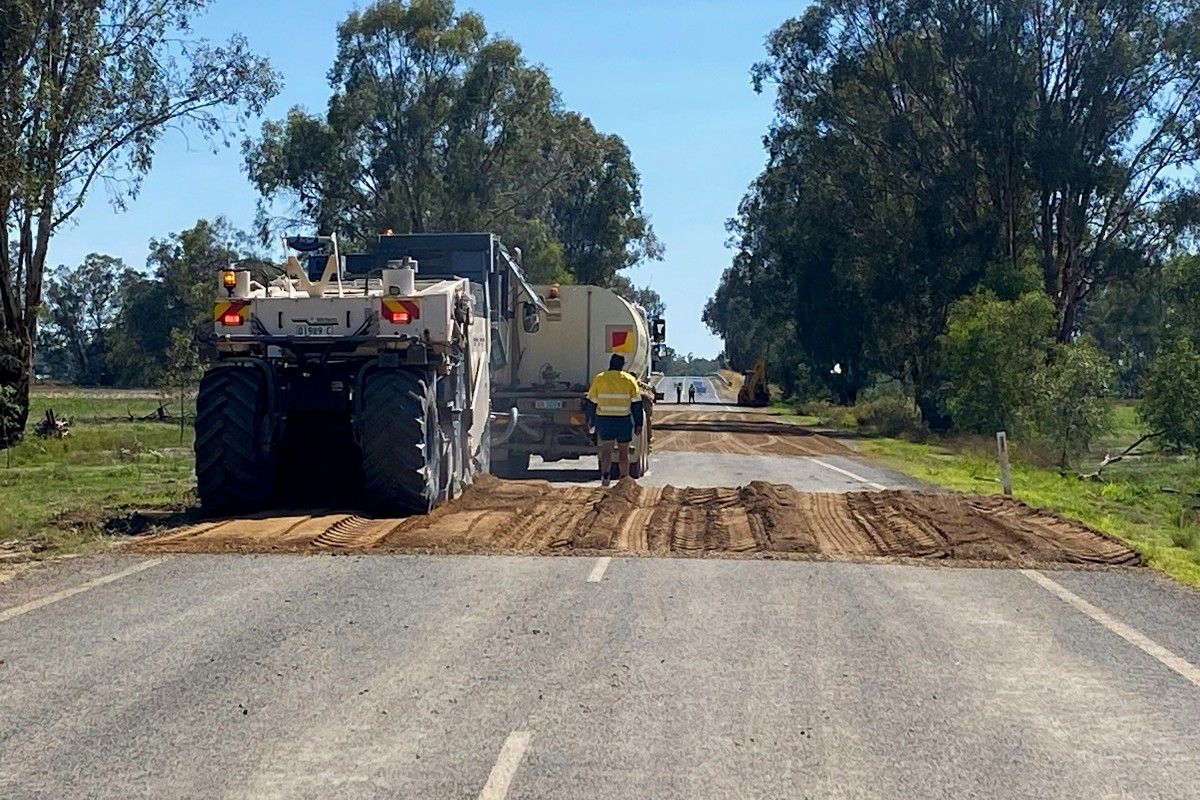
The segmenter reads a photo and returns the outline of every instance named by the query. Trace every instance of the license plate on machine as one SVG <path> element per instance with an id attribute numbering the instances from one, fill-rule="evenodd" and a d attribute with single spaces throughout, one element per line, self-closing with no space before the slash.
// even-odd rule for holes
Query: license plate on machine
<path id="1" fill-rule="evenodd" d="M 560 410 L 564 408 L 564 400 L 536 400 L 534 404 L 535 409 L 540 410 Z"/>
<path id="2" fill-rule="evenodd" d="M 303 337 L 327 337 L 336 335 L 334 330 L 336 326 L 308 325 L 298 325 L 296 331 L 296 335 Z"/>

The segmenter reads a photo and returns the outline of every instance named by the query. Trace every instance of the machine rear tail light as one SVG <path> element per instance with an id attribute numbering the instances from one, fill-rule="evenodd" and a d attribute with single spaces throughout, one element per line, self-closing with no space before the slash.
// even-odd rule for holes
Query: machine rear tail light
<path id="1" fill-rule="evenodd" d="M 389 322 L 395 324 L 408 324 L 411 320 L 411 316 L 407 309 L 401 307 L 395 308 L 384 306 L 383 311 L 383 317 Z"/>
<path id="2" fill-rule="evenodd" d="M 228 301 L 218 301 L 214 307 L 214 320 L 223 327 L 235 327 L 245 325 L 248 319 L 250 310 L 246 301 L 238 300 L 230 300 Z"/>
<path id="3" fill-rule="evenodd" d="M 413 299 L 405 299 L 388 297 L 381 300 L 380 315 L 383 320 L 394 325 L 407 325 L 421 318 L 419 300 Z"/>

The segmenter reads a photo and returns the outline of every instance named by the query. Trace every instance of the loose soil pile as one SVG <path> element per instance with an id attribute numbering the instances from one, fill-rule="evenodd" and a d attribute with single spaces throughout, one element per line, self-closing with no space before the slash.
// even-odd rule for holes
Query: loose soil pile
<path id="1" fill-rule="evenodd" d="M 732 454 L 765 454 L 787 456 L 849 455 L 854 452 L 835 439 L 803 427 L 778 421 L 763 413 L 698 410 L 655 410 L 653 447 L 658 450 Z"/>
<path id="2" fill-rule="evenodd" d="M 849 494 L 803 493 L 792 487 L 756 482 L 740 488 L 688 489 L 642 486 L 627 480 L 609 489 L 552 486 L 542 481 L 512 482 L 484 476 L 460 498 L 426 516 L 406 519 L 376 519 L 350 514 L 265 515 L 193 525 L 149 538 L 136 545 L 141 550 L 159 552 L 435 552 L 458 553 L 615 553 L 668 555 L 761 554 L 781 557 L 934 559 L 1025 566 L 1053 564 L 1139 565 L 1138 555 L 1114 539 L 1074 522 L 1003 497 L 893 491 Z"/>

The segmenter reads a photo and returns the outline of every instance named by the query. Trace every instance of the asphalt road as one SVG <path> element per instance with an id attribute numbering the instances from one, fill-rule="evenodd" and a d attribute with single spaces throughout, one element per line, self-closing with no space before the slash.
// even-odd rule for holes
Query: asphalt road
<path id="1" fill-rule="evenodd" d="M 1200 783 L 1200 688 L 1016 572 L 797 562 L 617 559 L 592 583 L 596 559 L 465 557 L 194 557 L 174 558 L 0 624 L 0 796 L 8 798 L 171 798 L 479 797 L 513 733 L 526 743 L 505 796 L 514 798 L 887 797 L 1193 798 Z M 1197 597 L 1144 575 L 1063 573 L 1051 576 L 1193 663 L 1200 663 Z M 128 567 L 134 558 L 103 558 L 74 563 L 4 588 L 4 606 Z"/>
<path id="2" fill-rule="evenodd" d="M 1200 779 L 1200 595 L 1143 572 L 1049 572 L 748 560 L 459 557 L 111 556 L 77 559 L 0 585 L 0 798 L 583 798 L 1196 798 Z M 803 467 L 744 456 L 713 459 L 669 452 L 654 463 L 654 481 L 738 483 L 743 475 L 795 481 Z M 887 484 L 886 472 L 861 476 Z"/>
<path id="3" fill-rule="evenodd" d="M 687 487 L 719 487 L 744 485 L 756 479 L 792 485 L 804 491 L 827 492 L 869 491 L 884 488 L 909 489 L 930 489 L 926 485 L 912 478 L 863 460 L 840 456 L 796 457 L 652 451 L 650 470 L 642 482 L 649 485 Z M 596 457 L 546 463 L 535 457 L 531 462 L 529 477 L 564 484 L 599 485 L 600 479 Z"/>

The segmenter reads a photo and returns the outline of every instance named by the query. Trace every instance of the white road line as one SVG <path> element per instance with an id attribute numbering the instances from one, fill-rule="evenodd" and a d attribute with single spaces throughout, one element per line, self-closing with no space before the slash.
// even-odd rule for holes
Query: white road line
<path id="1" fill-rule="evenodd" d="M 166 560 L 165 556 L 142 561 L 132 566 L 120 571 L 92 579 L 72 588 L 59 591 L 33 601 L 15 607 L 0 611 L 0 623 L 7 621 L 43 607 L 71 597 L 81 593 L 116 581 L 154 566 Z"/>
<path id="2" fill-rule="evenodd" d="M 505 800 L 509 787 L 532 738 L 532 733 L 524 731 L 514 731 L 506 739 L 486 784 L 478 796 L 478 800 Z"/>
<path id="3" fill-rule="evenodd" d="M 836 466 L 815 457 L 810 457 L 810 461 L 835 472 L 839 473 L 871 488 L 878 490 L 885 490 L 889 487 L 869 480 L 852 472 Z"/>
<path id="4" fill-rule="evenodd" d="M 1200 668 L 1154 641 L 1131 626 L 1116 619 L 1106 612 L 1075 594 L 1040 572 L 1026 569 L 1021 571 L 1025 576 L 1087 616 L 1158 661 L 1195 685 L 1200 688 Z"/>
<path id="5" fill-rule="evenodd" d="M 599 557 L 597 561 L 587 578 L 587 582 L 596 583 L 601 582 L 607 568 L 612 560 L 611 557 Z"/>

